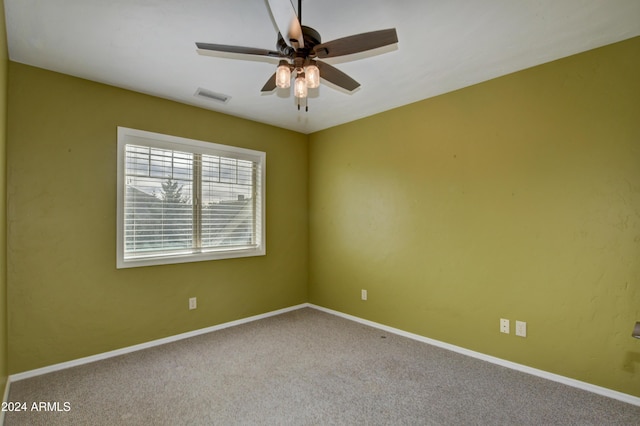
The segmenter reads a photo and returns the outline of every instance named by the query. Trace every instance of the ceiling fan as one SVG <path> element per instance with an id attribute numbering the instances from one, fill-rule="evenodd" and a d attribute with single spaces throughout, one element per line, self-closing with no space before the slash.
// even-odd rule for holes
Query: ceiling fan
<path id="1" fill-rule="evenodd" d="M 322 43 L 320 34 L 312 28 L 302 25 L 302 0 L 298 0 L 298 15 L 290 0 L 267 0 L 270 10 L 279 31 L 275 51 L 257 48 L 196 42 L 198 49 L 220 52 L 244 54 L 280 58 L 276 72 L 271 76 L 261 90 L 263 92 L 271 92 L 277 88 L 290 88 L 292 77 L 295 72 L 294 94 L 297 99 L 299 110 L 301 100 L 306 100 L 309 88 L 317 88 L 320 83 L 320 77 L 350 92 L 358 88 L 360 84 L 346 74 L 331 65 L 318 59 L 331 58 L 358 53 L 397 43 L 398 39 L 395 28 L 362 33 Z"/>

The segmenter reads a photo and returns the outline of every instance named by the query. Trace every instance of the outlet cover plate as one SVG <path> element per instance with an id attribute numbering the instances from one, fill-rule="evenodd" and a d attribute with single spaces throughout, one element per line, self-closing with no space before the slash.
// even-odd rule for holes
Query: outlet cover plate
<path id="1" fill-rule="evenodd" d="M 189 298 L 189 310 L 192 310 L 197 308 L 197 298 L 195 297 L 191 297 L 193 298 Z"/>
<path id="2" fill-rule="evenodd" d="M 500 332 L 502 333 L 509 334 L 510 332 L 510 321 L 507 319 L 500 319 Z"/>
<path id="3" fill-rule="evenodd" d="M 515 336 L 526 337 L 527 333 L 527 323 L 522 321 L 516 321 L 515 333 L 517 335 Z"/>

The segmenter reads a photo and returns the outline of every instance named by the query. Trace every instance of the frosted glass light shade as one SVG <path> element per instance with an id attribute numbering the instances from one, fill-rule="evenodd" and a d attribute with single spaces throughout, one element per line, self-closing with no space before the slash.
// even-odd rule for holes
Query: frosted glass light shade
<path id="1" fill-rule="evenodd" d="M 284 88 L 285 89 L 290 87 L 291 81 L 291 70 L 288 64 L 284 63 L 285 64 L 281 63 L 278 67 L 276 73 L 276 86 L 280 88 Z"/>
<path id="2" fill-rule="evenodd" d="M 303 73 L 299 73 L 295 80 L 294 87 L 294 94 L 296 98 L 306 98 L 308 93 L 307 89 L 307 85 L 305 79 L 305 74 Z"/>
<path id="3" fill-rule="evenodd" d="M 315 88 L 319 87 L 320 83 L 320 74 L 319 69 L 315 64 L 311 64 L 305 67 L 306 84 L 308 88 Z"/>

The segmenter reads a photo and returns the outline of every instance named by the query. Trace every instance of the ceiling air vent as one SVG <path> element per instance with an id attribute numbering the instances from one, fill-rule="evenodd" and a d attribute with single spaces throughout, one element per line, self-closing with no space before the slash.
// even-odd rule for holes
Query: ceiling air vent
<path id="1" fill-rule="evenodd" d="M 202 88 L 198 88 L 194 96 L 209 100 L 216 101 L 222 103 L 227 103 L 231 97 L 227 95 L 218 93 Z"/>

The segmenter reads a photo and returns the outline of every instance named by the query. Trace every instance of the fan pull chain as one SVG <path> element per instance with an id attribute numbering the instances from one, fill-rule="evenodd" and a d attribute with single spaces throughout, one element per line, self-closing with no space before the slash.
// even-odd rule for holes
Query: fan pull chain
<path id="1" fill-rule="evenodd" d="M 305 97 L 304 99 L 305 103 L 305 112 L 307 112 L 309 111 L 308 102 L 308 98 Z M 301 109 L 301 105 L 300 98 L 297 98 L 297 108 L 299 112 Z"/>

